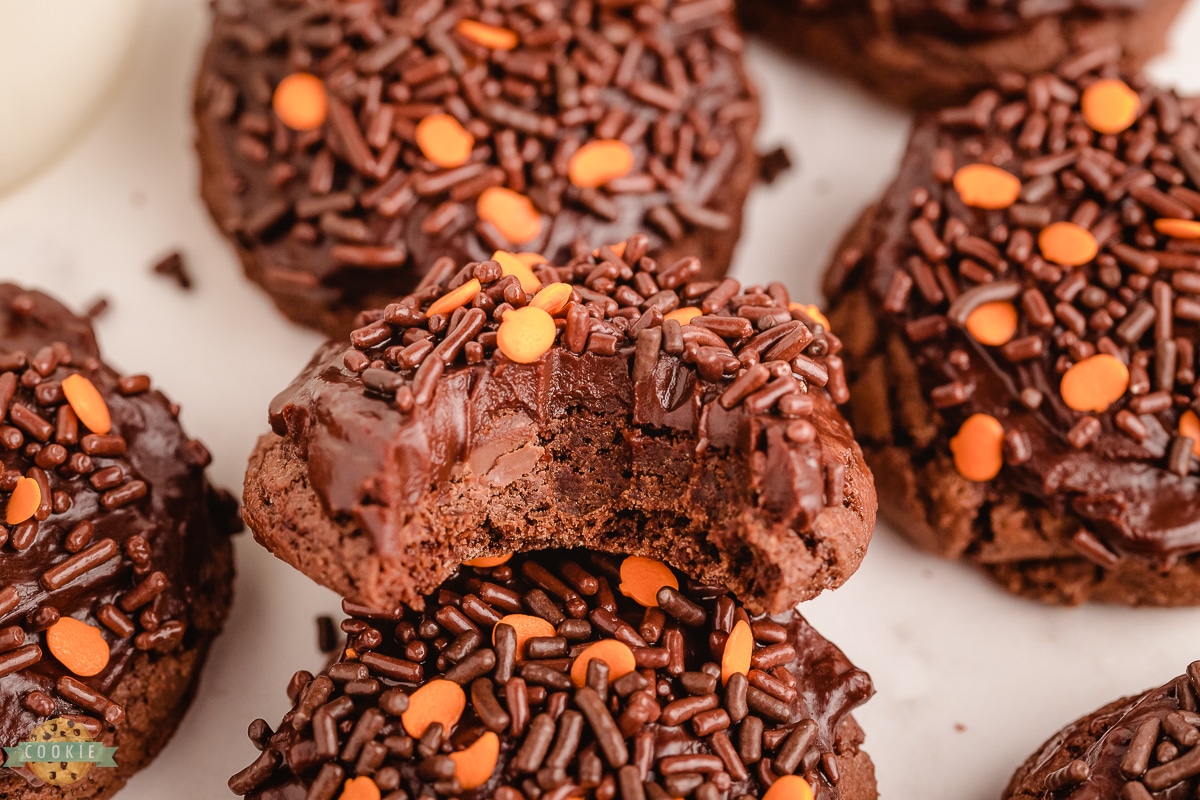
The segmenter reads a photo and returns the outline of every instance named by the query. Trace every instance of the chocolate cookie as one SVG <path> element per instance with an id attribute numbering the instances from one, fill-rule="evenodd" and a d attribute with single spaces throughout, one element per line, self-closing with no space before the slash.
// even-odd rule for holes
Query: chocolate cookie
<path id="1" fill-rule="evenodd" d="M 915 542 L 939 554 L 974 561 L 1013 592 L 1065 604 L 1093 599 L 1133 604 L 1176 605 L 1200 603 L 1200 493 L 1196 350 L 1200 312 L 1200 102 L 1119 72 L 1098 51 L 1079 55 L 1052 72 L 985 91 L 967 104 L 919 120 L 895 183 L 856 226 L 828 277 L 827 290 L 837 301 L 832 323 L 845 337 L 854 390 L 851 417 L 876 474 L 884 515 Z"/>
<path id="2" fill-rule="evenodd" d="M 89 323 L 43 294 L 0 283 L 0 496 L 6 525 L 0 531 L 0 733 L 0 746 L 16 747 L 46 723 L 81 726 L 92 739 L 116 747 L 115 768 L 98 765 L 76 775 L 78 783 L 51 785 L 43 764 L 5 769 L 0 777 L 0 796 L 11 798 L 108 798 L 153 758 L 170 737 L 190 701 L 202 663 L 228 609 L 233 571 L 229 534 L 238 528 L 235 502 L 206 482 L 207 450 L 180 430 L 175 407 L 141 375 L 122 376 L 103 364 Z M 50 776 L 55 782 L 73 779 L 69 772 Z"/>
<path id="3" fill-rule="evenodd" d="M 861 747 L 864 736 L 850 712 L 873 694 L 870 678 L 793 611 L 775 617 L 751 615 L 722 588 L 698 584 L 649 559 L 616 557 L 578 550 L 519 555 L 498 567 L 461 569 L 425 600 L 424 610 L 379 614 L 346 603 L 348 644 L 341 656 L 317 677 L 299 671 L 288 688 L 293 707 L 275 732 L 261 718 L 250 725 L 250 737 L 262 754 L 229 781 L 234 793 L 257 800 L 451 797 L 514 800 L 529 797 L 711 798 L 734 797 L 780 800 L 872 800 L 877 796 L 872 763 Z"/>
<path id="4" fill-rule="evenodd" d="M 1197 712 L 1197 693 L 1200 689 L 1200 661 L 1189 665 L 1186 674 L 1142 695 L 1120 699 L 1075 722 L 1052 737 L 1014 774 L 1003 796 L 1004 800 L 1065 800 L 1069 798 L 1124 798 L 1128 800 L 1170 799 L 1194 797 L 1200 784 L 1200 716 Z"/>
<path id="5" fill-rule="evenodd" d="M 895 103 L 929 109 L 962 102 L 1006 72 L 1027 75 L 1050 70 L 1078 49 L 1106 48 L 1123 55 L 1125 68 L 1135 69 L 1165 48 L 1167 32 L 1185 0 L 1058 0 L 1050 2 L 1007 0 L 944 2 L 940 0 L 746 0 L 737 7 L 745 25 L 789 52 L 797 53 L 851 77 Z"/>
<path id="6" fill-rule="evenodd" d="M 291 319 L 343 335 L 360 309 L 381 306 L 413 288 L 442 255 L 464 262 L 490 259 L 497 250 L 535 252 L 558 264 L 577 254 L 579 241 L 616 242 L 644 229 L 651 231 L 651 246 L 668 262 L 686 254 L 702 256 L 710 277 L 724 274 L 739 234 L 744 200 L 758 170 L 752 140 L 760 117 L 757 94 L 743 70 L 741 36 L 726 1 L 600 4 L 576 0 L 505 6 L 471 0 L 354 4 L 323 0 L 298 5 L 288 0 L 239 0 L 214 4 L 214 29 L 198 79 L 195 104 L 203 195 L 222 231 L 235 243 L 249 277 L 263 286 Z"/>
<path id="7" fill-rule="evenodd" d="M 415 294 L 364 316 L 365 326 L 327 345 L 270 408 L 273 433 L 259 440 L 245 483 L 245 518 L 260 542 L 310 577 L 355 601 L 379 608 L 418 602 L 460 563 L 481 556 L 554 547 L 577 547 L 651 555 L 733 589 L 750 608 L 779 612 L 845 581 L 862 560 L 873 527 L 876 494 L 850 429 L 835 407 L 848 398 L 837 339 L 820 321 L 819 311 L 791 302 L 784 286 L 742 287 L 736 280 L 696 281 L 703 268 L 694 256 L 663 265 L 644 255 L 650 240 L 640 235 L 562 266 L 513 271 L 520 263 L 440 261 Z"/>

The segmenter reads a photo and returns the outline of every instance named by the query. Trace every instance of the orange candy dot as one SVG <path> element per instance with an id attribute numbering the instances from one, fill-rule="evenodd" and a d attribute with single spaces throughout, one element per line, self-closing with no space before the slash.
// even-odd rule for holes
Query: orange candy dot
<path id="1" fill-rule="evenodd" d="M 448 736 L 460 718 L 466 706 L 466 697 L 460 685 L 450 680 L 438 678 L 430 681 L 419 688 L 410 695 L 408 707 L 401 715 L 401 722 L 408 735 L 418 738 L 423 735 L 430 725 L 437 722 L 442 724 L 444 735 Z"/>
<path id="2" fill-rule="evenodd" d="M 552 315 L 557 314 L 565 308 L 570 300 L 573 288 L 570 284 L 559 282 L 544 286 L 528 304 L 532 307 L 541 309 Z"/>
<path id="3" fill-rule="evenodd" d="M 339 796 L 339 800 L 381 800 L 381 790 L 371 777 L 361 776 L 346 780 L 342 792 Z"/>
<path id="4" fill-rule="evenodd" d="M 491 568 L 499 566 L 507 562 L 513 557 L 513 553 L 508 553 L 497 556 L 488 556 L 472 559 L 464 562 L 465 566 L 477 568 Z"/>
<path id="5" fill-rule="evenodd" d="M 1169 218 L 1154 220 L 1154 228 L 1160 233 L 1166 236 L 1183 239 L 1195 239 L 1200 238 L 1200 221 Z"/>
<path id="6" fill-rule="evenodd" d="M 726 641 L 721 664 L 721 677 L 723 685 L 735 674 L 747 675 L 751 666 L 754 642 L 752 629 L 745 620 L 737 620 Z"/>
<path id="7" fill-rule="evenodd" d="M 581 188 L 594 188 L 602 186 L 614 179 L 625 176 L 633 169 L 634 157 L 632 149 L 623 141 L 609 139 L 590 141 L 579 148 L 570 158 L 568 164 L 568 176 L 572 184 Z"/>
<path id="8" fill-rule="evenodd" d="M 1126 83 L 1118 79 L 1104 79 L 1095 82 L 1084 90 L 1081 100 L 1081 107 L 1084 118 L 1088 125 L 1101 134 L 1118 134 L 1129 128 L 1136 120 L 1141 107 L 1141 99 Z"/>
<path id="9" fill-rule="evenodd" d="M 554 343 L 557 331 L 553 318 L 544 309 L 528 306 L 505 312 L 497 331 L 497 348 L 508 358 L 516 363 L 527 364 L 535 361 L 551 349 Z"/>
<path id="10" fill-rule="evenodd" d="M 284 124 L 293 129 L 304 131 L 316 129 L 324 123 L 328 112 L 328 95 L 321 79 L 309 73 L 297 72 L 287 76 L 276 86 L 271 106 Z"/>
<path id="11" fill-rule="evenodd" d="M 519 661 L 524 658 L 526 644 L 529 639 L 537 637 L 553 637 L 557 635 L 554 625 L 540 617 L 523 614 L 507 614 L 497 622 L 497 626 L 502 624 L 512 627 L 516 634 L 516 657 Z M 496 645 L 495 629 L 493 629 L 492 644 Z"/>
<path id="12" fill-rule="evenodd" d="M 1008 208 L 1017 201 L 1022 187 L 1019 178 L 1004 170 L 988 164 L 971 164 L 958 169 L 953 178 L 953 184 L 962 201 L 968 206 L 985 209 L 996 210 Z"/>
<path id="13" fill-rule="evenodd" d="M 1193 449 L 1192 451 L 1195 456 L 1200 457 L 1200 419 L 1195 412 L 1189 409 L 1182 414 L 1179 423 L 1178 427 L 1180 435 L 1192 439 L 1193 443 Z"/>
<path id="14" fill-rule="evenodd" d="M 1018 324 L 1018 313 L 1014 305 L 1007 301 L 996 301 L 981 305 L 971 312 L 966 321 L 966 329 L 974 339 L 982 344 L 990 346 L 1000 346 L 1010 341 L 1016 332 Z"/>
<path id="15" fill-rule="evenodd" d="M 532 270 L 533 265 L 546 262 L 540 255 L 528 253 L 513 254 L 506 251 L 499 250 L 492 254 L 492 259 L 500 264 L 503 276 L 514 275 L 519 279 L 522 290 L 529 294 L 535 294 L 541 287 L 541 283 Z"/>
<path id="16" fill-rule="evenodd" d="M 639 556 L 630 556 L 624 559 L 620 567 L 621 582 L 618 588 L 620 592 L 644 607 L 658 607 L 657 593 L 666 585 L 674 589 L 679 589 L 678 580 L 673 571 L 664 563 L 656 559 Z"/>
<path id="17" fill-rule="evenodd" d="M 664 315 L 664 320 L 676 320 L 681 325 L 689 324 L 696 317 L 702 315 L 702 311 L 699 307 L 688 306 L 676 309 Z"/>
<path id="18" fill-rule="evenodd" d="M 463 791 L 471 791 L 487 783 L 494 773 L 498 760 L 500 744 L 497 734 L 491 731 L 486 731 L 473 744 L 461 751 L 451 753 L 450 757 L 456 766 L 455 774 Z"/>
<path id="19" fill-rule="evenodd" d="M 796 775 L 783 775 L 774 782 L 763 796 L 763 800 L 813 800 L 814 796 L 812 788 L 804 778 Z"/>
<path id="20" fill-rule="evenodd" d="M 1094 259 L 1098 251 L 1098 245 L 1093 235 L 1086 228 L 1071 222 L 1061 221 L 1053 223 L 1042 230 L 1039 234 L 1038 241 L 1041 252 L 1048 261 L 1064 266 L 1079 266 L 1087 263 Z"/>
<path id="21" fill-rule="evenodd" d="M 604 661 L 609 667 L 609 682 L 614 681 L 636 669 L 636 662 L 632 651 L 626 644 L 614 639 L 606 639 L 595 643 L 584 649 L 576 658 L 571 667 L 570 674 L 576 686 L 581 687 L 586 684 L 587 667 L 590 661 L 598 659 Z"/>
<path id="22" fill-rule="evenodd" d="M 984 482 L 993 479 L 999 472 L 1003 464 L 1003 426 L 996 418 L 986 414 L 974 414 L 965 421 L 957 433 L 950 441 L 950 447 L 956 468 L 964 478 L 977 482 Z"/>
<path id="23" fill-rule="evenodd" d="M 514 244 L 523 244 L 537 238 L 541 232 L 543 221 L 530 199 L 512 190 L 502 187 L 488 187 L 477 200 L 477 213 L 480 219 L 493 225 L 506 240 Z"/>
<path id="24" fill-rule="evenodd" d="M 417 125 L 415 131 L 416 142 L 423 155 L 430 161 L 440 167 L 449 169 L 461 166 L 469 160 L 475 143 L 474 136 L 469 132 L 452 116 L 441 112 L 424 117 Z"/>
<path id="25" fill-rule="evenodd" d="M 111 416 L 107 405 L 103 397 L 92 382 L 81 374 L 72 374 L 63 380 L 61 386 L 68 403 L 79 419 L 90 431 L 101 435 L 109 433 L 111 429 Z"/>
<path id="26" fill-rule="evenodd" d="M 789 305 L 789 310 L 794 311 L 798 310 L 805 314 L 814 321 L 822 325 L 827 331 L 831 331 L 832 327 L 826 315 L 822 312 L 820 308 L 814 304 L 803 304 L 792 301 Z"/>
<path id="27" fill-rule="evenodd" d="M 46 631 L 46 640 L 48 648 L 57 660 L 73 673 L 82 677 L 89 677 L 99 674 L 108 665 L 110 657 L 110 648 L 99 628 L 74 618 L 62 617 Z"/>
<path id="28" fill-rule="evenodd" d="M 432 316 L 436 314 L 448 314 L 470 303 L 481 290 L 482 286 L 478 279 L 472 278 L 464 284 L 440 297 L 432 303 L 426 311 L 426 316 Z"/>
<path id="29" fill-rule="evenodd" d="M 1072 365 L 1063 375 L 1060 386 L 1060 391 L 1066 405 L 1074 410 L 1084 412 L 1102 412 L 1125 394 L 1129 387 L 1130 377 L 1128 367 L 1114 356 L 1102 352 Z"/>
<path id="30" fill-rule="evenodd" d="M 6 506 L 5 518 L 6 524 L 13 525 L 21 523 L 34 516 L 42 500 L 41 489 L 37 482 L 31 478 L 25 477 L 19 477 Z"/>
<path id="31" fill-rule="evenodd" d="M 489 25 L 475 20 L 465 19 L 458 22 L 455 29 L 462 36 L 484 47 L 497 50 L 510 50 L 516 47 L 519 41 L 518 36 L 514 31 L 506 28 Z"/>

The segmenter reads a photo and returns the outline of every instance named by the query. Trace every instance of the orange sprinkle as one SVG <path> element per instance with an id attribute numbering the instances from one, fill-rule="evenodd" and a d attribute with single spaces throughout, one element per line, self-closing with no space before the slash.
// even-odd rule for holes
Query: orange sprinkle
<path id="1" fill-rule="evenodd" d="M 46 631 L 46 640 L 48 648 L 57 660 L 73 673 L 82 677 L 89 677 L 99 674 L 108 665 L 110 657 L 110 648 L 99 628 L 82 621 L 69 617 L 62 617 Z"/>
<path id="2" fill-rule="evenodd" d="M 513 557 L 513 553 L 496 556 L 488 556 L 475 558 L 464 562 L 465 566 L 477 568 L 491 568 L 502 565 L 508 561 Z"/>
<path id="3" fill-rule="evenodd" d="M 1002 449 L 1004 432 L 1002 424 L 996 418 L 986 414 L 974 414 L 965 421 L 957 433 L 950 441 L 950 447 L 956 468 L 964 478 L 977 482 L 984 482 L 993 479 L 999 472 L 1003 463 Z"/>
<path id="4" fill-rule="evenodd" d="M 416 142 L 423 155 L 437 166 L 449 169 L 461 166 L 469 160 L 475 143 L 474 136 L 469 132 L 450 114 L 437 113 L 424 117 L 417 125 L 415 131 Z"/>
<path id="5" fill-rule="evenodd" d="M 1093 235 L 1086 228 L 1071 222 L 1062 221 L 1053 223 L 1042 230 L 1038 237 L 1039 246 L 1044 257 L 1051 262 L 1064 266 L 1079 266 L 1090 262 L 1098 253 L 1098 245 Z"/>
<path id="6" fill-rule="evenodd" d="M 551 349 L 554 343 L 557 331 L 553 318 L 543 309 L 529 306 L 505 312 L 497 331 L 497 348 L 508 358 L 516 363 L 527 364 L 535 361 Z"/>
<path id="7" fill-rule="evenodd" d="M 464 284 L 440 297 L 432 303 L 426 311 L 427 317 L 437 314 L 449 314 L 472 301 L 481 290 L 482 286 L 478 279 L 472 278 Z"/>
<path id="8" fill-rule="evenodd" d="M 992 210 L 998 210 L 1010 207 L 1017 201 L 1022 187 L 1019 178 L 1006 171 L 991 165 L 979 163 L 965 166 L 957 170 L 953 178 L 953 184 L 962 201 L 968 206 Z"/>
<path id="9" fill-rule="evenodd" d="M 81 374 L 72 374 L 62 381 L 61 387 L 69 404 L 81 422 L 94 433 L 105 435 L 111 431 L 111 416 L 105 400 L 92 382 Z"/>
<path id="10" fill-rule="evenodd" d="M 800 311 L 808 316 L 814 321 L 822 325 L 827 331 L 831 331 L 832 327 L 826 315 L 822 312 L 820 308 L 814 304 L 803 304 L 796 302 L 791 302 L 789 305 L 789 311 Z"/>
<path id="11" fill-rule="evenodd" d="M 679 584 L 673 571 L 664 563 L 656 559 L 639 556 L 630 556 L 624 559 L 620 567 L 621 582 L 618 588 L 626 596 L 631 598 L 644 607 L 658 607 L 657 597 L 658 591 L 666 585 L 678 590 Z"/>
<path id="12" fill-rule="evenodd" d="M 633 169 L 634 157 L 632 149 L 624 142 L 620 140 L 607 139 L 591 141 L 583 145 L 570 158 L 568 164 L 568 176 L 572 184 L 581 188 L 596 188 L 604 185 L 612 180 L 627 175 Z"/>
<path id="13" fill-rule="evenodd" d="M 496 50 L 511 50 L 516 47 L 519 41 L 517 33 L 507 28 L 489 25 L 475 20 L 465 19 L 458 22 L 455 29 L 462 36 L 482 46 Z"/>
<path id="14" fill-rule="evenodd" d="M 1084 90 L 1081 100 L 1081 107 L 1084 118 L 1088 125 L 1101 134 L 1118 134 L 1129 128 L 1136 120 L 1141 108 L 1141 99 L 1126 83 L 1118 79 L 1103 79 L 1092 84 Z"/>
<path id="15" fill-rule="evenodd" d="M 618 258 L 623 258 L 626 246 L 626 241 L 622 241 L 609 245 L 609 247 Z M 592 254 L 595 257 L 600 258 L 600 248 L 596 248 Z"/>
<path id="16" fill-rule="evenodd" d="M 466 697 L 460 685 L 450 680 L 436 678 L 423 685 L 410 695 L 408 708 L 401 715 L 402 725 L 409 735 L 419 739 L 431 724 L 438 722 L 442 724 L 444 734 L 447 738 L 460 718 L 466 706 Z"/>
<path id="17" fill-rule="evenodd" d="M 1130 380 L 1129 370 L 1125 364 L 1112 355 L 1101 353 L 1085 359 L 1071 366 L 1063 375 L 1060 386 L 1060 391 L 1066 405 L 1074 410 L 1084 412 L 1103 412 L 1114 402 L 1122 397 L 1128 389 Z"/>
<path id="18" fill-rule="evenodd" d="M 528 639 L 539 637 L 553 637 L 557 635 L 554 625 L 540 617 L 518 613 L 506 615 L 497 622 L 497 626 L 503 624 L 512 627 L 516 634 L 516 658 L 521 661 L 525 656 L 525 650 Z M 495 646 L 495 629 L 493 629 L 492 642 Z"/>
<path id="19" fill-rule="evenodd" d="M 39 485 L 34 479 L 26 477 L 19 477 L 6 505 L 5 520 L 8 525 L 16 525 L 34 516 L 42 500 L 41 490 Z"/>
<path id="20" fill-rule="evenodd" d="M 628 645 L 614 639 L 605 639 L 588 646 L 576 658 L 571 667 L 570 674 L 576 686 L 581 687 L 585 685 L 588 664 L 593 660 L 601 660 L 609 665 L 609 683 L 637 669 L 635 658 Z"/>
<path id="21" fill-rule="evenodd" d="M 1193 454 L 1200 458 L 1200 419 L 1195 412 L 1189 409 L 1184 412 L 1181 416 L 1178 427 L 1180 435 L 1192 439 L 1193 443 Z"/>
<path id="22" fill-rule="evenodd" d="M 520 283 L 522 289 L 527 295 L 534 294 L 541 288 L 541 283 L 532 270 L 532 266 L 536 264 L 545 263 L 545 259 L 536 254 L 526 253 L 515 254 L 498 249 L 491 257 L 500 264 L 503 276 L 516 275 Z M 530 264 L 533 258 L 538 259 Z"/>
<path id="23" fill-rule="evenodd" d="M 381 791 L 373 779 L 366 775 L 346 780 L 338 800 L 381 800 Z"/>
<path id="24" fill-rule="evenodd" d="M 1166 236 L 1183 239 L 1195 239 L 1200 238 L 1200 221 L 1169 218 L 1154 220 L 1154 228 L 1160 233 Z"/>
<path id="25" fill-rule="evenodd" d="M 321 79 L 314 75 L 302 72 L 296 72 L 285 77 L 276 87 L 272 102 L 273 109 L 283 123 L 293 129 L 303 131 L 313 130 L 321 126 L 327 117 L 328 107 L 328 98 L 326 90 Z"/>
<path id="26" fill-rule="evenodd" d="M 480 219 L 493 225 L 506 240 L 514 244 L 522 244 L 534 240 L 540 235 L 543 223 L 540 215 L 529 198 L 507 188 L 493 186 L 483 191 L 477 201 L 477 213 Z"/>
<path id="27" fill-rule="evenodd" d="M 664 315 L 664 320 L 676 320 L 682 325 L 690 324 L 693 319 L 703 313 L 700 308 L 692 306 L 687 306 L 676 309 Z"/>
<path id="28" fill-rule="evenodd" d="M 747 675 L 750 669 L 753 651 L 754 641 L 752 630 L 745 620 L 738 620 L 726 640 L 721 662 L 721 677 L 723 685 L 735 674 Z"/>
<path id="29" fill-rule="evenodd" d="M 763 800 L 813 800 L 814 794 L 811 787 L 805 779 L 799 776 L 788 774 L 780 777 L 774 782 L 763 796 Z"/>
<path id="30" fill-rule="evenodd" d="M 470 746 L 449 756 L 456 766 L 455 774 L 463 791 L 471 791 L 487 783 L 494 773 L 498 760 L 500 744 L 497 734 L 491 731 L 486 731 Z"/>
<path id="31" fill-rule="evenodd" d="M 570 300 L 573 288 L 570 284 L 558 282 L 547 285 L 538 292 L 529 303 L 530 307 L 539 308 L 552 315 L 557 314 L 565 308 Z"/>
<path id="32" fill-rule="evenodd" d="M 981 305 L 971 312 L 966 321 L 966 327 L 971 336 L 984 345 L 997 346 L 1005 344 L 1012 339 L 1018 327 L 1018 313 L 1014 305 L 1007 301 L 996 301 Z"/>

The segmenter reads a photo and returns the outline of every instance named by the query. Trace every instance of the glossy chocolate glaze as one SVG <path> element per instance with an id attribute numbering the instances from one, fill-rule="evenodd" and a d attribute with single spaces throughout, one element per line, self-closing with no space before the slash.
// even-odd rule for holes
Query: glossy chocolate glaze
<path id="1" fill-rule="evenodd" d="M 908 32 L 941 34 L 946 36 L 965 35 L 982 37 L 1002 35 L 1019 29 L 1042 17 L 1054 14 L 1101 15 L 1134 12 L 1146 5 L 1146 0 L 1048 0 L 1044 3 L 1024 0 L 883 0 L 799 0 L 802 9 L 834 13 L 871 13 L 882 31 L 894 25 Z"/>

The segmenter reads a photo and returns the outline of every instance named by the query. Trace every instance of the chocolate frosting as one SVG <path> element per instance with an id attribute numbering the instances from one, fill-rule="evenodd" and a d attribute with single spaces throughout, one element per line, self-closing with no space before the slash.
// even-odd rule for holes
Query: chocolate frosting
<path id="1" fill-rule="evenodd" d="M 1005 431 L 1005 465 L 994 482 L 998 492 L 1010 487 L 1081 523 L 1080 551 L 1104 567 L 1129 554 L 1169 565 L 1173 558 L 1200 551 L 1200 479 L 1178 425 L 1196 399 L 1195 348 L 1199 331 L 1193 307 L 1200 252 L 1193 241 L 1161 235 L 1151 224 L 1157 219 L 1200 215 L 1197 103 L 1133 77 L 1125 78 L 1140 96 L 1141 110 L 1132 128 L 1118 136 L 1096 134 L 1080 115 L 1080 92 L 1099 78 L 1116 76 L 1106 53 L 1084 51 L 1051 73 L 982 92 L 969 105 L 924 116 L 918 121 L 897 178 L 882 200 L 863 248 L 846 254 L 848 263 L 885 312 L 882 323 L 910 341 L 920 369 L 921 389 L 938 411 L 933 439 L 912 445 L 949 452 L 949 440 L 968 416 L 981 412 L 999 420 Z M 1071 365 L 1096 352 L 1112 354 L 1131 367 L 1130 389 L 1101 413 L 1090 414 L 1068 409 L 1059 390 L 1062 373 Z M 967 207 L 951 183 L 957 169 L 976 163 L 992 164 L 1022 180 L 1020 199 L 1005 211 Z M 1055 221 L 1078 221 L 1099 243 L 1099 255 L 1081 267 L 1062 267 L 1043 260 L 1036 242 L 1041 230 Z M 1013 341 L 1002 347 L 983 346 L 963 328 L 964 314 L 990 300 L 1011 300 L 1020 315 Z"/>
<path id="2" fill-rule="evenodd" d="M 897 27 L 906 31 L 954 36 L 966 35 L 983 37 L 1001 35 L 1020 29 L 1043 17 L 1064 14 L 1097 16 L 1137 11 L 1146 5 L 1146 0 L 1049 0 L 1042 2 L 1023 0 L 798 0 L 802 9 L 835 13 L 869 10 L 880 30 L 887 31 Z"/>
<path id="3" fill-rule="evenodd" d="M 90 323 L 43 294 L 0 283 L 0 465 L 0 492 L 5 503 L 19 476 L 33 477 L 43 487 L 42 506 L 30 521 L 4 529 L 0 551 L 0 633 L 6 644 L 0 658 L 0 745 L 14 746 L 47 718 L 75 715 L 97 734 L 121 724 L 125 711 L 106 698 L 139 659 L 192 646 L 191 608 L 206 599 L 195 594 L 213 542 L 239 528 L 233 499 L 209 486 L 203 475 L 209 458 L 203 446 L 185 436 L 176 418 L 176 408 L 142 376 L 122 377 L 101 362 Z M 94 677 L 75 676 L 54 657 L 46 643 L 45 629 L 61 617 L 72 617 L 99 628 L 112 653 L 106 668 Z M 77 373 L 91 381 L 106 402 L 113 422 L 107 449 L 96 446 L 64 400 L 60 381 Z M 77 681 L 85 688 L 62 691 L 62 680 Z"/>

